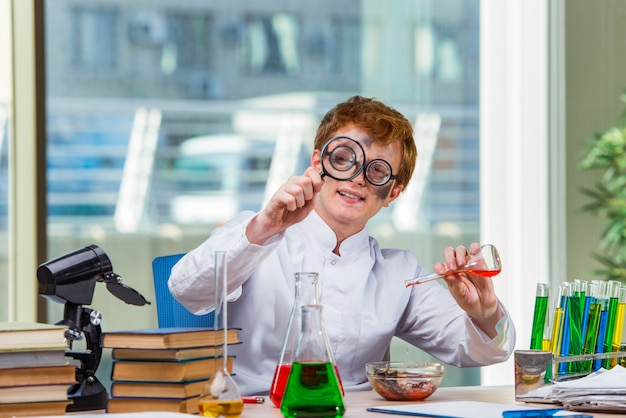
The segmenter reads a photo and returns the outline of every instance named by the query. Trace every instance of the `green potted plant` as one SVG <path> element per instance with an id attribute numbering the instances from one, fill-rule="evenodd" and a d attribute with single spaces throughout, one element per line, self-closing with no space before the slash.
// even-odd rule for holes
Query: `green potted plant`
<path id="1" fill-rule="evenodd" d="M 618 280 L 626 283 L 626 110 L 620 115 L 617 125 L 594 135 L 589 141 L 587 152 L 580 165 L 583 170 L 601 170 L 601 177 L 592 188 L 581 188 L 582 192 L 591 199 L 589 203 L 583 206 L 582 210 L 600 217 L 606 221 L 607 226 L 603 233 L 599 251 L 592 255 L 603 266 L 593 273 L 603 276 L 608 280 Z M 622 102 L 626 103 L 626 88 L 620 96 Z"/>

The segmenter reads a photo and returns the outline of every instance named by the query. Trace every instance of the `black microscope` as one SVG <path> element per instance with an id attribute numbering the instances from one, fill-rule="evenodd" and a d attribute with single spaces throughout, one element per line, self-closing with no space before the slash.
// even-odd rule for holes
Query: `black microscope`
<path id="1" fill-rule="evenodd" d="M 128 304 L 139 306 L 150 304 L 140 293 L 122 283 L 121 277 L 113 272 L 111 261 L 102 249 L 95 245 L 89 245 L 43 263 L 38 267 L 37 276 L 39 284 L 39 294 L 52 301 L 65 304 L 63 319 L 55 323 L 67 327 L 65 334 L 69 348 L 65 355 L 81 362 L 76 371 L 76 383 L 68 387 L 68 399 L 74 402 L 67 407 L 67 412 L 101 409 L 105 409 L 108 398 L 107 390 L 95 375 L 102 356 L 102 345 L 101 312 L 82 306 L 91 304 L 96 282 L 105 282 L 108 290 L 115 296 Z M 72 341 L 82 340 L 84 334 L 86 349 L 82 351 L 72 351 Z"/>

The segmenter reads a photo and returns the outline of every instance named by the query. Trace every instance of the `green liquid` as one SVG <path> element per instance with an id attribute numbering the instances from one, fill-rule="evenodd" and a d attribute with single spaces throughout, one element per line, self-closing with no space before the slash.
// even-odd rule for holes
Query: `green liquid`
<path id="1" fill-rule="evenodd" d="M 548 301 L 548 296 L 537 296 L 535 300 L 535 304 L 532 328 L 531 340 L 530 345 L 530 349 L 535 350 L 542 350 L 543 346 L 543 338 L 547 311 Z"/>
<path id="2" fill-rule="evenodd" d="M 573 356 L 582 354 L 582 346 L 583 342 L 582 337 L 582 311 L 581 300 L 579 296 L 571 296 L 569 299 L 569 324 L 570 336 L 569 355 L 573 355 Z M 570 362 L 568 366 L 569 372 L 579 372 L 582 368 L 582 364 L 579 362 Z"/>
<path id="3" fill-rule="evenodd" d="M 612 351 L 612 346 L 614 330 L 617 313 L 618 303 L 619 301 L 617 297 L 611 297 L 609 301 L 608 316 L 606 332 L 606 336 L 604 342 L 604 352 L 607 353 Z M 602 364 L 604 368 L 609 369 L 611 368 L 611 359 L 604 359 Z"/>
<path id="4" fill-rule="evenodd" d="M 285 389 L 281 405 L 281 414 L 287 418 L 327 418 L 343 417 L 345 410 L 341 389 L 333 366 L 331 362 L 294 362 Z"/>
<path id="5" fill-rule="evenodd" d="M 600 314 L 602 309 L 601 303 L 597 302 L 593 302 L 590 306 L 585 341 L 583 350 L 583 354 L 593 354 L 596 348 L 600 318 Z M 584 363 L 584 371 L 589 372 L 592 370 L 592 361 L 587 359 Z"/>

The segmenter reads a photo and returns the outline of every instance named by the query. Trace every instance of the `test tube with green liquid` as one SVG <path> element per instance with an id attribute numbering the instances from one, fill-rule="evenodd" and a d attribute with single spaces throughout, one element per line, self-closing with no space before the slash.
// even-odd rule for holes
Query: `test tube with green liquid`
<path id="1" fill-rule="evenodd" d="M 598 335 L 598 328 L 600 320 L 600 313 L 602 309 L 602 305 L 598 299 L 599 285 L 593 282 L 589 286 L 588 293 L 586 297 L 586 305 L 589 305 L 586 324 L 586 330 L 584 334 L 584 339 L 583 354 L 593 354 L 595 351 Z M 583 368 L 585 372 L 590 372 L 592 368 L 592 360 L 586 360 L 583 364 Z"/>
<path id="2" fill-rule="evenodd" d="M 614 333 L 619 301 L 618 298 L 620 282 L 614 281 L 609 281 L 607 284 L 607 293 L 609 298 L 607 323 L 606 328 L 606 334 L 604 342 L 604 348 L 603 352 L 607 353 L 612 351 Z M 610 369 L 611 365 L 611 359 L 609 358 L 603 360 L 602 366 L 606 369 Z"/>
<path id="3" fill-rule="evenodd" d="M 588 317 L 590 306 L 591 300 L 588 296 L 589 288 L 589 282 L 582 280 L 576 280 L 575 282 L 578 288 L 578 293 L 581 299 L 581 305 L 582 309 L 581 314 L 581 318 L 582 322 L 581 327 L 581 337 L 583 345 L 584 345 L 588 322 Z"/>
<path id="4" fill-rule="evenodd" d="M 547 311 L 549 296 L 549 285 L 544 283 L 538 283 L 536 289 L 536 293 L 532 329 L 530 345 L 530 350 L 543 350 L 544 331 L 546 322 Z"/>
<path id="5" fill-rule="evenodd" d="M 582 314 L 583 306 L 581 302 L 583 300 L 581 294 L 581 281 L 574 281 L 572 290 L 573 290 L 568 298 L 568 304 L 567 308 L 568 312 L 569 330 L 569 344 L 568 355 L 575 356 L 582 354 L 582 346 L 583 342 L 582 333 Z M 568 373 L 577 373 L 581 371 L 582 365 L 580 362 L 568 362 Z"/>

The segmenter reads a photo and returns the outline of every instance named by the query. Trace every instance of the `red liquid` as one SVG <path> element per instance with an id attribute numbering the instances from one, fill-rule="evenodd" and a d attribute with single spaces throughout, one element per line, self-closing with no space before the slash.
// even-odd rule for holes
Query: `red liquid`
<path id="1" fill-rule="evenodd" d="M 337 376 L 338 381 L 342 394 L 342 396 L 345 396 L 345 393 L 338 369 L 339 368 L 335 365 L 334 364 L 334 369 Z"/>
<path id="2" fill-rule="evenodd" d="M 276 407 L 280 407 L 285 388 L 291 371 L 291 364 L 282 364 L 277 366 L 272 383 L 271 389 L 270 390 L 269 397 L 272 402 Z M 339 373 L 337 366 L 335 365 L 334 367 L 339 383 L 343 396 L 345 393 Z"/>
<path id="3" fill-rule="evenodd" d="M 283 395 L 291 369 L 291 364 L 282 364 L 277 366 L 272 383 L 269 395 L 270 399 L 275 406 L 280 407 Z"/>
<path id="4" fill-rule="evenodd" d="M 500 273 L 501 271 L 500 269 L 494 270 L 473 270 L 469 269 L 466 271 L 468 274 L 472 274 L 479 275 L 485 277 L 492 277 Z"/>

